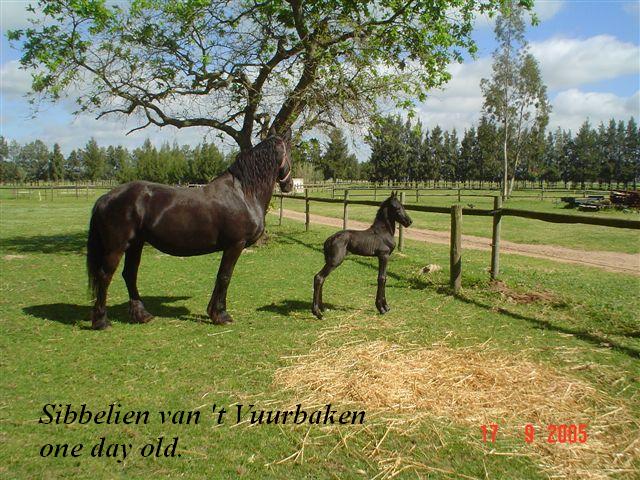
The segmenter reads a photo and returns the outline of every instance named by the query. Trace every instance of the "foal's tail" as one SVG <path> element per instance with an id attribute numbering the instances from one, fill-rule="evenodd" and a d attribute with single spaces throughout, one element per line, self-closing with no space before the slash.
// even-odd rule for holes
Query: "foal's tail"
<path id="1" fill-rule="evenodd" d="M 94 205 L 91 218 L 87 242 L 87 258 L 86 262 L 88 278 L 88 287 L 93 299 L 96 297 L 101 273 L 103 270 L 103 261 L 105 252 L 99 230 L 97 209 Z"/>

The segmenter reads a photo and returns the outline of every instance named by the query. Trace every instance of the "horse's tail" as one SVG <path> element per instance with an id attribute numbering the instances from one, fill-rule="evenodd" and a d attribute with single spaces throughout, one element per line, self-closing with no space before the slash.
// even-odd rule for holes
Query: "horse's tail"
<path id="1" fill-rule="evenodd" d="M 101 272 L 103 269 L 103 262 L 105 250 L 103 244 L 99 229 L 97 210 L 97 204 L 93 209 L 91 217 L 87 243 L 87 258 L 86 262 L 88 278 L 88 287 L 93 299 L 96 297 Z"/>

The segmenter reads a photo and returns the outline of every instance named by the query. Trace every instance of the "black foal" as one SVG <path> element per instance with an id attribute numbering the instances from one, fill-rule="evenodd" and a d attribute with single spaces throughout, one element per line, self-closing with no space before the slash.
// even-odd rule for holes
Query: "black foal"
<path id="1" fill-rule="evenodd" d="M 382 203 L 377 213 L 373 225 L 364 231 L 352 230 L 342 230 L 329 237 L 324 244 L 325 266 L 314 276 L 314 292 L 312 313 L 321 320 L 324 309 L 322 298 L 322 287 L 327 276 L 342 263 L 347 252 L 363 256 L 377 256 L 379 260 L 378 284 L 375 304 L 379 312 L 383 314 L 390 310 L 385 297 L 386 272 L 388 259 L 395 247 L 395 241 L 394 237 L 396 220 L 405 227 L 411 226 L 412 221 L 398 199 L 395 192 Z"/>

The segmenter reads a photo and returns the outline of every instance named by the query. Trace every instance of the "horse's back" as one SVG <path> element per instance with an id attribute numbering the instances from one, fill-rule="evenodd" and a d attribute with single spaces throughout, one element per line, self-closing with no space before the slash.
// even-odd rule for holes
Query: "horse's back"
<path id="1" fill-rule="evenodd" d="M 332 256 L 344 249 L 350 253 L 362 256 L 377 256 L 383 253 L 390 253 L 393 251 L 395 244 L 393 237 L 387 238 L 383 235 L 377 234 L 370 229 L 364 230 L 342 230 L 333 234 L 325 241 L 324 248 L 325 258 Z"/>

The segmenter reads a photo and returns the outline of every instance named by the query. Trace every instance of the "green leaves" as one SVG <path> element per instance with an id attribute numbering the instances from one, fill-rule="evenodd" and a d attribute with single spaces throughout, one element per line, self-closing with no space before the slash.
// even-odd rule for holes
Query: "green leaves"
<path id="1" fill-rule="evenodd" d="M 462 60 L 462 51 L 476 52 L 471 33 L 474 13 L 499 11 L 502 0 L 413 1 L 409 0 L 322 0 L 307 2 L 237 0 L 132 0 L 127 4 L 112 5 L 104 0 L 39 0 L 36 11 L 45 13 L 47 20 L 29 29 L 9 32 L 8 38 L 22 49 L 22 66 L 39 71 L 32 86 L 35 93 L 55 100 L 82 76 L 91 81 L 82 83 L 78 100 L 82 109 L 103 113 L 139 114 L 152 125 L 207 126 L 229 135 L 244 148 L 252 142 L 258 112 L 267 112 L 277 128 L 308 120 L 331 122 L 338 118 L 355 123 L 367 123 L 380 100 L 410 110 L 416 100 L 424 100 L 428 91 L 448 81 L 447 63 Z M 118 106 L 108 111 L 106 105 Z"/>

